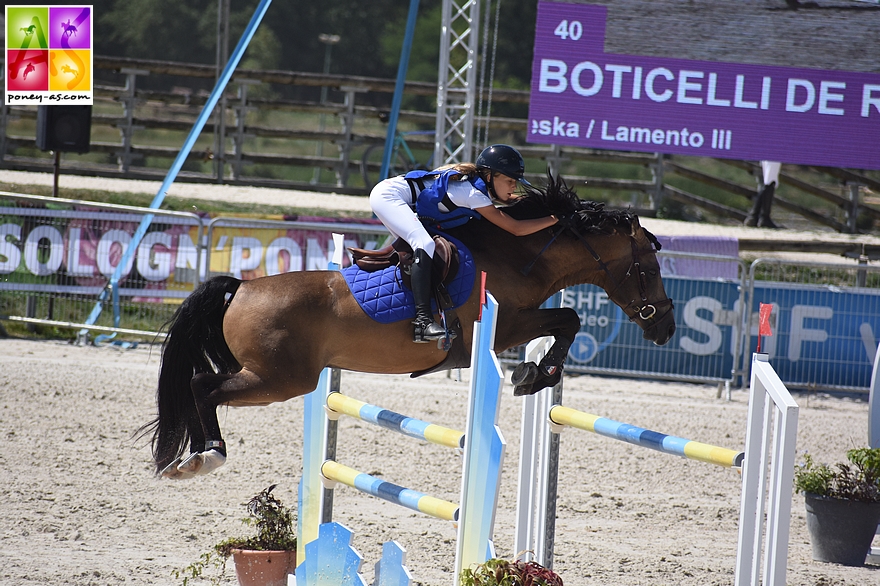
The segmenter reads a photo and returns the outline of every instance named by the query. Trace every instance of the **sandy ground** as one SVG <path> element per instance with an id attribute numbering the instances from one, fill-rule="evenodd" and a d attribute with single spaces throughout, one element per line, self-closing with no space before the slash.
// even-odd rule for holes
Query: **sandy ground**
<path id="1" fill-rule="evenodd" d="M 153 477 L 148 446 L 132 440 L 133 431 L 153 416 L 159 350 L 144 345 L 132 350 L 7 339 L 0 341 L 0 560 L 1 585 L 162 585 L 179 583 L 170 575 L 224 537 L 242 533 L 243 502 L 267 485 L 278 482 L 277 495 L 294 505 L 301 468 L 302 399 L 260 408 L 222 409 L 220 421 L 231 450 L 227 465 L 213 474 L 188 481 L 159 480 Z M 562 436 L 555 566 L 567 585 L 725 585 L 733 583 L 741 479 L 736 471 L 655 452 L 571 429 Z M 739 449 L 744 443 L 747 393 L 734 390 L 732 400 L 717 399 L 715 386 L 566 375 L 564 403 L 583 410 L 674 435 Z M 336 490 L 335 519 L 355 531 L 354 544 L 364 557 L 362 572 L 370 584 L 383 541 L 394 538 L 406 547 L 408 564 L 418 585 L 451 585 L 455 534 L 453 526 L 342 487 Z M 449 451 L 345 418 L 340 425 L 339 462 L 450 501 L 458 499 L 461 459 Z M 362 400 L 460 430 L 464 424 L 468 369 L 462 383 L 441 373 L 414 380 L 405 377 L 342 373 L 342 390 Z M 867 401 L 801 393 L 798 451 L 808 450 L 823 462 L 839 461 L 848 447 L 866 444 Z M 787 584 L 794 586 L 880 584 L 880 566 L 851 568 L 812 561 L 801 495 L 794 495 Z M 496 526 L 497 554 L 509 558 L 512 552 L 521 404 L 506 383 L 499 422 L 508 444 Z M 235 584 L 231 567 L 222 584 Z"/>

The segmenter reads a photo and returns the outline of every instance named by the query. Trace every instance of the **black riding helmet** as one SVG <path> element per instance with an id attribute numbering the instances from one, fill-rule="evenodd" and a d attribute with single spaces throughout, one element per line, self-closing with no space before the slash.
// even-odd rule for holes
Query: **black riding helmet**
<path id="1" fill-rule="evenodd" d="M 478 157 L 475 163 L 478 170 L 483 169 L 488 169 L 492 171 L 501 173 L 514 179 L 526 185 L 531 185 L 523 176 L 525 169 L 524 159 L 518 150 L 508 145 L 501 144 L 497 144 L 484 149 Z"/>

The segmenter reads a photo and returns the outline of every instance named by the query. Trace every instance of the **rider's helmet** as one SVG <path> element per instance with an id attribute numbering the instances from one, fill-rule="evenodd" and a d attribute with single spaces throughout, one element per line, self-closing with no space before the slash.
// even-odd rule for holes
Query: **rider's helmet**
<path id="1" fill-rule="evenodd" d="M 486 169 L 506 175 L 526 185 L 531 185 L 523 176 L 525 169 L 524 159 L 518 150 L 508 145 L 501 144 L 497 144 L 484 149 L 478 157 L 475 162 L 477 169 Z"/>

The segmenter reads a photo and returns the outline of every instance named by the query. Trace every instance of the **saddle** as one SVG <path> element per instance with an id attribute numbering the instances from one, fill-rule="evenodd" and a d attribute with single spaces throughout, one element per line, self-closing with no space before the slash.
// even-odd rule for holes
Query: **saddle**
<path id="1" fill-rule="evenodd" d="M 369 250 L 351 247 L 347 249 L 352 255 L 353 263 L 366 272 L 380 271 L 392 266 L 399 266 L 401 278 L 406 287 L 411 288 L 410 277 L 410 269 L 413 262 L 413 250 L 405 240 L 399 238 L 391 244 L 381 249 L 375 250 Z M 447 295 L 445 291 L 445 284 L 449 283 L 457 274 L 459 266 L 458 246 L 439 235 L 433 235 L 435 246 L 435 251 L 432 264 L 432 286 L 437 293 L 438 304 Z M 441 307 L 445 308 L 449 306 L 441 303 Z"/>
<path id="2" fill-rule="evenodd" d="M 432 284 L 437 305 L 444 315 L 447 328 L 456 334 L 451 338 L 438 340 L 438 347 L 446 352 L 445 358 L 433 367 L 410 374 L 413 378 L 437 371 L 469 366 L 470 360 L 469 352 L 465 350 L 461 323 L 453 307 L 454 302 L 446 286 L 455 287 L 454 281 L 460 270 L 466 277 L 471 266 L 467 264 L 462 268 L 458 247 L 452 242 L 438 235 L 433 235 L 435 250 L 432 266 Z M 413 263 L 413 252 L 406 240 L 398 239 L 390 245 L 378 250 L 368 250 L 349 247 L 348 251 L 352 254 L 353 263 L 361 270 L 367 272 L 377 272 L 393 267 L 399 267 L 402 284 L 411 289 L 410 268 Z M 466 263 L 473 262 L 466 259 Z"/>

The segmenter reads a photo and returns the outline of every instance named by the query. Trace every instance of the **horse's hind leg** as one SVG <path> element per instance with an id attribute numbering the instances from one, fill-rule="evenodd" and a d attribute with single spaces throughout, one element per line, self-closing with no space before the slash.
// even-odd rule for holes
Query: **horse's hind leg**
<path id="1" fill-rule="evenodd" d="M 187 423 L 191 441 L 190 446 L 190 455 L 185 459 L 178 458 L 164 469 L 161 476 L 174 479 L 185 479 L 209 473 L 223 465 L 226 459 L 226 450 L 220 429 L 216 411 L 218 405 L 211 400 L 211 393 L 237 375 L 201 373 L 193 377 L 190 384 L 198 416 Z"/>

